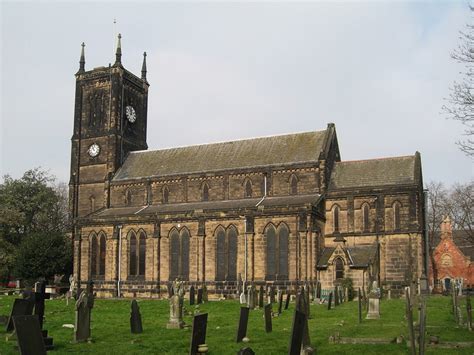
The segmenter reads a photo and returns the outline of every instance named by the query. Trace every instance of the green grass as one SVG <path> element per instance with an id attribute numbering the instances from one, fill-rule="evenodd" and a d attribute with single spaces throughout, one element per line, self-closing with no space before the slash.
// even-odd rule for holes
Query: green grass
<path id="1" fill-rule="evenodd" d="M 141 353 L 162 354 L 183 354 L 188 353 L 191 329 L 173 330 L 166 329 L 169 312 L 168 302 L 163 300 L 139 300 L 143 323 L 144 334 L 132 335 L 129 327 L 130 300 L 96 300 L 92 316 L 92 343 L 72 344 L 73 330 L 61 327 L 65 323 L 74 324 L 74 305 L 72 301 L 67 307 L 65 300 L 47 300 L 44 327 L 54 339 L 55 349 L 54 353 L 135 354 Z M 319 354 L 408 354 L 406 344 L 370 345 L 357 345 L 329 344 L 328 337 L 338 331 L 342 337 L 351 337 L 394 338 L 402 334 L 407 338 L 407 330 L 404 318 L 404 300 L 381 300 L 381 320 L 363 320 L 362 325 L 357 322 L 357 302 L 345 303 L 328 312 L 325 305 L 311 305 L 311 318 L 309 322 L 311 342 Z M 211 354 L 235 354 L 245 343 L 235 344 L 235 338 L 240 306 L 238 301 L 212 301 L 200 306 L 201 312 L 208 312 L 207 342 Z M 250 313 L 247 335 L 250 339 L 249 346 L 258 354 L 286 354 L 290 335 L 294 303 L 290 303 L 290 308 L 279 317 L 273 319 L 273 332 L 266 334 L 264 328 L 263 310 L 255 310 Z M 450 312 L 449 297 L 431 297 L 428 302 L 427 330 L 429 335 L 438 335 L 442 341 L 474 341 L 474 333 L 457 327 Z M 5 329 L 0 329 L 0 354 L 16 354 L 13 348 L 14 343 L 5 341 Z M 438 349 L 429 349 L 426 354 L 473 354 L 473 349 L 454 350 Z M 0 296 L 0 314 L 9 314 L 14 297 Z M 185 316 L 185 324 L 192 325 L 191 316 Z M 195 307 L 186 306 L 191 310 Z"/>

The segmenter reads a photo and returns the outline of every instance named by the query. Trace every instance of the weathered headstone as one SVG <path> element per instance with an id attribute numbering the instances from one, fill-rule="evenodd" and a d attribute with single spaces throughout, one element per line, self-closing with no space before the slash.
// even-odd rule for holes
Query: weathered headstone
<path id="1" fill-rule="evenodd" d="M 143 332 L 142 322 L 140 310 L 137 302 L 134 298 L 131 303 L 131 312 L 130 319 L 131 333 L 135 334 L 139 334 Z"/>
<path id="2" fill-rule="evenodd" d="M 377 285 L 377 281 L 373 281 L 372 288 L 370 293 L 369 294 L 369 307 L 366 319 L 379 319 L 380 317 L 380 290 Z"/>
<path id="3" fill-rule="evenodd" d="M 282 290 L 279 290 L 278 293 L 278 314 L 280 315 L 282 312 L 283 297 L 283 293 Z"/>
<path id="4" fill-rule="evenodd" d="M 317 281 L 316 293 L 316 297 L 317 299 L 321 299 L 321 285 L 320 281 Z"/>
<path id="5" fill-rule="evenodd" d="M 169 299 L 170 310 L 170 314 L 169 321 L 167 324 L 167 329 L 180 329 L 184 327 L 183 315 L 184 297 L 184 286 L 182 281 L 175 280 L 173 283 L 173 296 Z"/>
<path id="6" fill-rule="evenodd" d="M 247 304 L 247 299 L 246 292 L 244 291 L 242 291 L 239 297 L 239 301 L 241 305 Z"/>
<path id="7" fill-rule="evenodd" d="M 273 304 L 269 303 L 264 307 L 264 308 L 265 328 L 266 332 L 272 332 L 272 305 Z"/>
<path id="8" fill-rule="evenodd" d="M 14 330 L 13 317 L 18 316 L 23 316 L 32 315 L 33 311 L 34 304 L 29 300 L 25 299 L 15 299 L 13 305 L 6 327 L 6 332 L 10 332 Z"/>
<path id="9" fill-rule="evenodd" d="M 255 288 L 253 285 L 248 287 L 247 296 L 247 306 L 252 310 L 256 308 L 256 296 L 255 292 L 256 292 Z"/>
<path id="10" fill-rule="evenodd" d="M 202 288 L 198 288 L 197 297 L 197 304 L 201 304 L 202 302 L 203 294 L 203 290 Z"/>
<path id="11" fill-rule="evenodd" d="M 362 299 L 361 290 L 359 287 L 358 292 L 358 318 L 360 324 L 362 321 Z"/>
<path id="12" fill-rule="evenodd" d="M 329 296 L 327 309 L 330 310 L 331 310 L 332 304 L 333 293 L 331 291 L 329 295 Z"/>
<path id="13" fill-rule="evenodd" d="M 262 284 L 259 289 L 259 298 L 258 300 L 259 308 L 263 308 L 264 306 L 264 288 Z"/>
<path id="14" fill-rule="evenodd" d="M 207 323 L 208 313 L 196 315 L 193 318 L 192 331 L 191 342 L 190 347 L 189 354 L 192 355 L 198 354 L 198 349 L 199 345 L 205 344 L 206 340 Z"/>
<path id="15" fill-rule="evenodd" d="M 246 335 L 248 323 L 249 311 L 250 309 L 247 307 L 241 307 L 240 310 L 239 324 L 238 327 L 236 341 L 237 343 L 242 341 L 242 340 Z"/>
<path id="16" fill-rule="evenodd" d="M 288 309 L 291 297 L 291 293 L 289 289 L 287 289 L 285 304 L 285 310 L 287 310 Z"/>
<path id="17" fill-rule="evenodd" d="M 37 315 L 39 320 L 40 327 L 42 330 L 43 326 L 44 316 L 45 305 L 45 301 L 46 299 L 50 299 L 50 294 L 46 292 L 46 281 L 42 281 L 42 282 L 36 284 L 35 287 L 34 301 L 35 303 L 34 311 L 34 315 Z"/>
<path id="18" fill-rule="evenodd" d="M 13 321 L 14 327 L 17 339 L 18 347 L 22 355 L 46 355 L 46 349 L 44 344 L 42 332 L 39 323 L 38 317 L 34 315 L 23 315 L 21 316 L 14 316 Z"/>
<path id="19" fill-rule="evenodd" d="M 339 295 L 338 288 L 337 285 L 334 289 L 334 293 L 333 291 L 334 297 L 334 304 L 336 308 L 339 304 Z"/>
<path id="20" fill-rule="evenodd" d="M 75 305 L 76 313 L 75 319 L 75 323 L 74 342 L 83 342 L 88 340 L 91 336 L 91 330 L 90 326 L 91 320 L 91 312 L 94 304 L 93 283 L 92 281 L 89 281 L 86 291 L 82 291 Z"/>
<path id="21" fill-rule="evenodd" d="M 306 318 L 305 314 L 297 310 L 295 310 L 293 321 L 291 336 L 289 346 L 288 355 L 299 355 L 301 351 L 303 340 L 306 323 Z"/>
<path id="22" fill-rule="evenodd" d="M 195 303 L 195 289 L 193 285 L 190 287 L 189 294 L 189 303 L 190 305 L 194 305 Z"/>

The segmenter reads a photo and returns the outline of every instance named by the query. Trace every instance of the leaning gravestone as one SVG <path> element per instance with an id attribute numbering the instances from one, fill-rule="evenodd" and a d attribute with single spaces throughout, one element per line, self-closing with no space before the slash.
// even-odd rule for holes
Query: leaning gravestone
<path id="1" fill-rule="evenodd" d="M 203 314 L 195 315 L 193 318 L 192 331 L 191 342 L 190 347 L 189 354 L 192 355 L 198 354 L 198 349 L 199 345 L 205 344 L 206 340 L 207 320 L 208 316 L 207 312 Z"/>
<path id="2" fill-rule="evenodd" d="M 10 332 L 14 330 L 13 319 L 13 317 L 18 316 L 23 316 L 32 315 L 33 311 L 34 304 L 29 300 L 23 299 L 15 299 L 14 302 L 6 327 L 6 332 Z"/>
<path id="3" fill-rule="evenodd" d="M 273 304 L 269 303 L 264 307 L 264 308 L 265 328 L 266 332 L 272 332 L 272 305 Z"/>
<path id="4" fill-rule="evenodd" d="M 203 294 L 203 290 L 202 288 L 198 288 L 197 297 L 197 304 L 201 304 L 202 302 Z"/>
<path id="5" fill-rule="evenodd" d="M 283 309 L 287 310 L 289 306 L 291 295 L 291 294 L 290 290 L 287 290 L 285 305 L 285 308 Z"/>
<path id="6" fill-rule="evenodd" d="M 139 334 L 143 332 L 142 322 L 140 310 L 137 302 L 134 298 L 131 303 L 131 310 L 130 321 L 131 333 L 135 334 Z"/>
<path id="7" fill-rule="evenodd" d="M 46 355 L 46 349 L 44 344 L 43 337 L 37 316 L 33 315 L 27 315 L 25 316 L 14 316 L 13 321 L 14 327 L 17 339 L 18 347 L 22 355 Z"/>
<path id="8" fill-rule="evenodd" d="M 295 310 L 293 321 L 291 336 L 289 346 L 288 355 L 299 355 L 301 351 L 306 323 L 306 318 L 305 314 L 297 310 Z"/>
<path id="9" fill-rule="evenodd" d="M 264 306 L 264 288 L 261 284 L 259 291 L 259 298 L 258 300 L 259 308 L 263 308 Z"/>
<path id="10" fill-rule="evenodd" d="M 90 281 L 87 286 L 87 290 L 82 292 L 81 293 L 75 305 L 76 311 L 75 323 L 74 342 L 84 342 L 91 338 L 91 330 L 90 326 L 91 320 L 91 312 L 94 304 L 93 283 L 94 282 Z"/>
<path id="11" fill-rule="evenodd" d="M 194 305 L 195 303 L 195 289 L 193 285 L 190 287 L 189 294 L 189 303 L 190 305 Z"/>
<path id="12" fill-rule="evenodd" d="M 236 340 L 237 343 L 242 341 L 243 338 L 246 337 L 247 328 L 248 324 L 249 312 L 250 309 L 247 307 L 241 307 L 240 309 L 240 313 L 239 322 Z"/>

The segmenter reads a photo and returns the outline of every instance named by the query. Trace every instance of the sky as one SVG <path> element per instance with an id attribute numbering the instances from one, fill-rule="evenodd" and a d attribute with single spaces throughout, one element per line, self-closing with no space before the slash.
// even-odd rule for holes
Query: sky
<path id="1" fill-rule="evenodd" d="M 472 181 L 474 176 L 474 160 L 465 156 L 454 143 L 462 137 L 463 128 L 460 123 L 447 119 L 442 109 L 454 81 L 460 79 L 463 68 L 449 56 L 459 43 L 459 33 L 472 18 L 465 1 L 404 2 L 399 1 L 273 2 L 122 2 L 60 1 L 10 2 L 0 0 L 1 13 L 0 174 L 18 178 L 28 169 L 40 166 L 65 183 L 69 180 L 70 148 L 73 125 L 75 79 L 82 41 L 86 44 L 86 70 L 114 62 L 116 35 L 122 33 L 122 62 L 127 69 L 140 76 L 143 51 L 147 52 L 148 80 L 150 84 L 147 139 L 149 150 L 280 134 L 326 129 L 327 123 L 335 123 L 342 160 L 359 160 L 421 153 L 424 181 L 441 181 L 447 185 Z"/>

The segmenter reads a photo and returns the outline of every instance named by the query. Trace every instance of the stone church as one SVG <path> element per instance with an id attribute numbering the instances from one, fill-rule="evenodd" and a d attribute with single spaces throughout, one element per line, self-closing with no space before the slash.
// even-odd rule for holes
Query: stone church
<path id="1" fill-rule="evenodd" d="M 366 287 L 375 279 L 395 293 L 422 274 L 424 252 L 423 248 L 424 204 L 421 160 L 418 151 L 414 155 L 358 161 L 341 161 L 335 125 L 331 123 L 317 131 L 149 151 L 147 143 L 148 84 L 145 52 L 140 77 L 126 70 L 121 63 L 122 50 L 119 35 L 114 65 L 86 70 L 83 44 L 76 81 L 74 123 L 71 154 L 70 207 L 73 218 L 74 276 L 83 288 L 87 280 L 93 280 L 99 297 L 163 297 L 169 282 L 177 278 L 192 284 L 206 284 L 210 294 L 234 297 L 241 282 L 289 287 L 303 283 L 321 281 L 323 290 L 350 279 L 354 287 Z"/>

